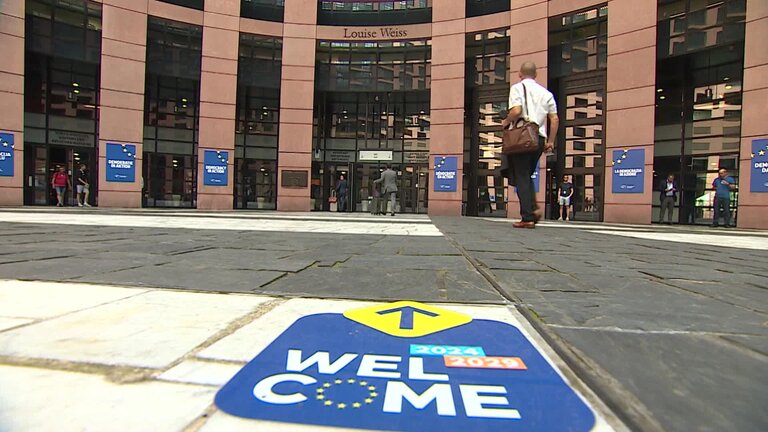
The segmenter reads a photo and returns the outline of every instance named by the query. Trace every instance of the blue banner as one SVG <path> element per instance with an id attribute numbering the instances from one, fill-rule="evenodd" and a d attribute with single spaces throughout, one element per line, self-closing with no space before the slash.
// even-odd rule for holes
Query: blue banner
<path id="1" fill-rule="evenodd" d="M 645 149 L 632 149 L 630 150 L 617 150 L 613 151 L 612 170 L 612 193 L 644 193 L 645 169 Z"/>
<path id="2" fill-rule="evenodd" d="M 434 160 L 434 192 L 453 192 L 457 191 L 458 162 L 458 158 L 454 156 L 436 156 Z"/>
<path id="3" fill-rule="evenodd" d="M 768 139 L 757 139 L 752 141 L 752 151 L 750 165 L 750 191 L 757 193 L 764 193 L 768 192 Z"/>
<path id="4" fill-rule="evenodd" d="M 14 176 L 14 135 L 10 133 L 0 133 L 0 176 Z"/>
<path id="5" fill-rule="evenodd" d="M 135 182 L 136 145 L 131 144 L 106 143 L 106 182 Z"/>
<path id="6" fill-rule="evenodd" d="M 594 413 L 518 327 L 497 321 L 472 319 L 452 323 L 451 311 L 410 302 L 410 306 L 393 307 L 389 305 L 373 306 L 370 318 L 356 318 L 348 311 L 343 314 L 329 313 L 306 316 L 297 320 L 234 376 L 216 395 L 215 403 L 224 412 L 244 418 L 323 426 L 392 431 L 507 431 L 546 432 L 559 431 L 586 432 L 592 430 L 596 422 Z M 366 320 L 382 323 L 364 325 Z M 387 330 L 392 324 L 400 329 Z"/>
<path id="7" fill-rule="evenodd" d="M 228 151 L 208 150 L 204 150 L 204 169 L 203 176 L 204 184 L 210 186 L 228 186 Z"/>

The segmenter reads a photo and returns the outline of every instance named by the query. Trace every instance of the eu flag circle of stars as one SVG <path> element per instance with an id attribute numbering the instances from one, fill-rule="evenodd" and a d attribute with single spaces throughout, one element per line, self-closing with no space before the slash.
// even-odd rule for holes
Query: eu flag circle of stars
<path id="1" fill-rule="evenodd" d="M 358 381 L 351 378 L 346 380 L 336 379 L 332 382 L 326 382 L 316 389 L 316 400 L 320 402 L 327 407 L 335 407 L 340 410 L 350 407 L 354 409 L 358 409 L 365 405 L 371 405 L 378 395 L 375 385 L 371 385 L 366 381 Z M 359 387 L 363 390 L 361 394 L 363 395 L 360 400 L 343 402 L 335 401 L 331 399 L 333 392 L 332 390 L 334 386 L 355 386 Z"/>
<path id="2" fill-rule="evenodd" d="M 625 149 L 619 159 L 612 162 L 613 165 L 620 164 L 621 164 L 623 160 L 627 158 L 627 156 L 628 150 Z"/>
<path id="3" fill-rule="evenodd" d="M 135 158 L 135 155 L 130 152 L 126 145 L 127 144 L 121 144 L 122 148 L 122 151 L 124 154 L 125 152 L 128 157 L 132 157 Z"/>
<path id="4" fill-rule="evenodd" d="M 222 155 L 222 152 L 217 150 L 216 152 L 217 154 L 217 158 L 222 162 L 226 164 L 228 162 L 224 155 Z"/>
<path id="5" fill-rule="evenodd" d="M 756 153 L 751 153 L 751 156 L 753 160 L 753 162 L 756 157 L 766 155 L 766 151 L 768 150 L 768 144 L 766 145 Z"/>
<path id="6" fill-rule="evenodd" d="M 446 162 L 446 157 L 442 157 L 440 161 L 438 163 L 436 158 L 436 163 L 434 167 L 435 170 L 442 167 Z"/>

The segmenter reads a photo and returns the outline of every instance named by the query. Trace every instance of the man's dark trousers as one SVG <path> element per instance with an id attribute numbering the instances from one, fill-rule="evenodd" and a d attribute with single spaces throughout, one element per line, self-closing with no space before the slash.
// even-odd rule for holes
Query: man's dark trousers
<path id="1" fill-rule="evenodd" d="M 714 218 L 713 225 L 718 226 L 720 221 L 721 213 L 724 218 L 725 225 L 726 227 L 730 226 L 731 221 L 730 204 L 730 197 L 715 197 L 714 214 Z"/>
<path id="2" fill-rule="evenodd" d="M 510 183 L 516 186 L 517 194 L 520 204 L 520 212 L 522 221 L 531 222 L 535 221 L 534 212 L 536 205 L 536 200 L 533 179 L 531 178 L 536 168 L 537 163 L 542 153 L 543 143 L 540 142 L 539 150 L 531 153 L 511 155 L 508 156 L 509 170 L 510 175 L 509 179 Z"/>

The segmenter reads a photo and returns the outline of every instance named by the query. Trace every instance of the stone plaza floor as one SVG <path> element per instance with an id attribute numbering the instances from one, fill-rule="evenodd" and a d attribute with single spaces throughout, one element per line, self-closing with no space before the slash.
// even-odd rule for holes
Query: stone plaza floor
<path id="1" fill-rule="evenodd" d="M 213 403 L 218 390 L 298 319 L 313 314 L 337 314 L 352 309 L 406 300 L 437 306 L 474 318 L 510 324 L 521 331 L 595 413 L 594 430 L 735 431 L 768 431 L 768 276 L 768 232 L 687 227 L 546 222 L 534 230 L 513 230 L 508 219 L 430 218 L 417 215 L 382 216 L 280 213 L 21 208 L 0 210 L 4 239 L 0 247 L 0 430 L 174 430 L 195 431 L 266 430 L 287 431 L 322 430 L 317 426 L 243 419 L 226 414 Z"/>

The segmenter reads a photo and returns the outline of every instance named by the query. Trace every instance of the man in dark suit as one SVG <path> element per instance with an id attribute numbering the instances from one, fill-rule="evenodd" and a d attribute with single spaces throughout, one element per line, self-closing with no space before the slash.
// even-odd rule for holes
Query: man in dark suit
<path id="1" fill-rule="evenodd" d="M 669 174 L 666 180 L 662 181 L 659 188 L 661 192 L 660 193 L 661 208 L 660 212 L 659 223 L 663 223 L 665 212 L 668 212 L 668 224 L 672 224 L 673 212 L 677 198 L 678 187 L 673 174 Z"/>
<path id="2" fill-rule="evenodd" d="M 389 193 L 391 205 L 391 215 L 395 217 L 396 194 L 398 190 L 397 183 L 397 173 L 392 168 L 392 164 L 387 164 L 386 170 L 382 172 L 381 177 L 373 182 L 376 183 L 382 183 L 382 198 L 384 209 L 383 214 L 386 214 L 386 198 Z"/>
<path id="3" fill-rule="evenodd" d="M 347 204 L 348 184 L 343 175 L 341 175 L 336 187 L 337 196 L 338 202 L 338 207 L 337 211 L 342 212 L 347 212 Z"/>

